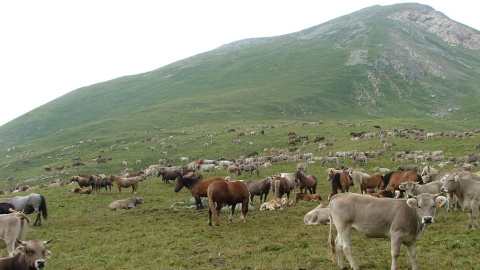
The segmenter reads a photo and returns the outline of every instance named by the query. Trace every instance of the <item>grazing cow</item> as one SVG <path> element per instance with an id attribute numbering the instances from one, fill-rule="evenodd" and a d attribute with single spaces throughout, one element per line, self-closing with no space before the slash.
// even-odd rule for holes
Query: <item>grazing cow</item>
<path id="1" fill-rule="evenodd" d="M 329 223 L 330 221 L 330 211 L 329 204 L 325 203 L 321 203 L 315 208 L 309 212 L 305 215 L 303 220 L 306 225 L 325 225 Z"/>
<path id="2" fill-rule="evenodd" d="M 422 171 L 422 167 L 418 165 L 401 165 L 403 166 L 398 166 L 397 170 L 400 171 L 409 171 L 420 172 Z"/>
<path id="3" fill-rule="evenodd" d="M 461 172 L 453 173 L 445 177 L 444 182 L 441 188 L 441 191 L 454 195 L 457 197 L 461 207 L 464 212 L 467 207 L 470 207 L 467 212 L 468 220 L 469 218 L 467 229 L 476 229 L 478 220 L 480 200 L 480 181 L 476 181 L 474 175 L 467 171 L 465 172 Z"/>
<path id="4" fill-rule="evenodd" d="M 127 210 L 133 208 L 134 208 L 139 204 L 144 204 L 144 202 L 142 198 L 140 197 L 134 197 L 132 198 L 120 200 L 117 200 L 113 202 L 108 206 L 110 210 L 116 210 L 116 211 L 125 209 Z"/>
<path id="5" fill-rule="evenodd" d="M 329 242 L 332 254 L 332 260 L 333 264 L 337 258 L 338 265 L 341 269 L 345 269 L 343 254 L 344 252 L 352 269 L 356 270 L 360 269 L 353 257 L 351 250 L 351 231 L 353 226 L 359 233 L 372 238 L 391 238 L 392 270 L 397 269 L 397 259 L 400 253 L 400 247 L 402 243 L 407 247 L 407 252 L 413 270 L 419 270 L 415 257 L 416 255 L 415 244 L 424 234 L 427 224 L 433 223 L 436 210 L 435 206 L 440 207 L 448 200 L 443 196 L 434 195 L 425 193 L 417 196 L 416 198 L 395 200 L 384 198 L 376 198 L 372 196 L 365 196 L 353 193 L 343 193 L 334 196 L 330 202 L 331 220 L 329 234 Z M 333 239 L 333 227 L 335 226 L 337 230 L 337 237 Z"/>
<path id="6" fill-rule="evenodd" d="M 270 189 L 272 180 L 272 177 L 267 177 L 261 180 L 253 180 L 246 183 L 248 189 L 250 194 L 250 204 L 253 205 L 253 199 L 255 195 L 260 196 L 260 203 L 262 203 L 262 198 L 264 203 L 265 202 Z"/>
<path id="7" fill-rule="evenodd" d="M 15 255 L 15 247 L 16 239 L 24 240 L 28 230 L 29 226 L 30 220 L 25 214 L 18 212 L 13 213 L 0 215 L 0 255 L 1 255 L 2 251 L 1 249 L 6 248 L 9 256 L 12 257 Z"/>
<path id="8" fill-rule="evenodd" d="M 44 245 L 50 243 L 53 239 L 46 241 L 33 240 L 25 241 L 17 240 L 17 242 L 22 245 L 17 248 L 20 252 L 13 257 L 6 258 L 0 259 L 0 269 L 5 270 L 25 270 L 44 269 L 46 265 L 45 259 L 51 258 L 51 252 L 45 249 Z"/>

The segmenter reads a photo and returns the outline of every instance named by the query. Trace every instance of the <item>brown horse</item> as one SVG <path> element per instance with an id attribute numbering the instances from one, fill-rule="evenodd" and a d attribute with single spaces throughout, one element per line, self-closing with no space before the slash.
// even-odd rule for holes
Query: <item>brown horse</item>
<path id="1" fill-rule="evenodd" d="M 207 189 L 207 194 L 209 202 L 209 225 L 212 226 L 212 213 L 214 216 L 217 227 L 220 223 L 219 213 L 223 205 L 226 204 L 231 206 L 231 213 L 229 219 L 230 222 L 232 222 L 236 204 L 241 202 L 242 206 L 241 220 L 245 223 L 245 217 L 248 211 L 249 203 L 249 192 L 247 187 L 243 181 L 236 181 L 232 182 L 222 181 L 216 181 L 209 185 Z"/>
<path id="2" fill-rule="evenodd" d="M 182 178 L 183 176 L 182 172 L 178 170 L 169 171 L 163 170 L 164 171 L 160 171 L 157 176 L 158 177 L 162 176 L 163 181 L 165 184 L 169 184 L 169 180 L 174 180 Z"/>
<path id="3" fill-rule="evenodd" d="M 137 192 L 138 185 L 139 179 L 137 178 L 124 178 L 111 174 L 109 178 L 112 182 L 114 181 L 118 187 L 119 191 L 119 193 L 121 193 L 121 189 L 122 187 L 126 188 L 128 187 L 132 187 L 132 194 Z"/>
<path id="4" fill-rule="evenodd" d="M 414 171 L 395 171 L 386 174 L 383 176 L 384 188 L 389 187 L 392 192 L 398 190 L 402 192 L 399 188 L 399 184 L 410 181 L 414 182 L 418 182 L 420 184 L 424 184 L 422 177 L 416 172 Z"/>
<path id="5" fill-rule="evenodd" d="M 294 181 L 291 180 L 283 177 L 277 176 L 273 179 L 271 186 L 272 186 L 272 192 L 274 192 L 275 199 L 280 198 L 282 198 L 283 194 L 287 193 L 287 200 L 290 201 L 289 196 L 291 191 L 294 187 Z"/>
<path id="6" fill-rule="evenodd" d="M 175 192 L 179 192 L 184 186 L 189 189 L 190 193 L 194 198 L 196 202 L 197 210 L 204 208 L 201 202 L 201 197 L 207 197 L 207 190 L 208 186 L 214 182 L 219 181 L 225 181 L 225 179 L 220 177 L 216 177 L 208 180 L 200 180 L 196 178 L 187 178 L 179 178 L 175 185 L 174 190 Z"/>
<path id="7" fill-rule="evenodd" d="M 349 191 L 349 187 L 353 185 L 353 182 L 350 176 L 345 172 L 344 171 L 338 172 L 334 170 L 330 170 L 328 176 L 327 180 L 332 182 L 332 194 L 336 194 L 338 193 L 338 189 L 340 188 L 342 193 L 347 192 Z"/>
<path id="8" fill-rule="evenodd" d="M 299 183 L 300 193 L 303 193 L 303 189 L 305 189 L 305 193 L 308 191 L 306 190 L 310 191 L 310 194 L 315 194 L 318 180 L 316 176 L 314 175 L 305 175 L 302 171 L 298 170 L 295 173 L 295 178 L 296 182 L 298 179 Z"/>
<path id="9" fill-rule="evenodd" d="M 360 188 L 363 194 L 364 193 L 368 193 L 368 190 L 374 190 L 373 192 L 384 189 L 383 175 L 378 173 L 377 173 L 370 175 L 369 179 L 363 179 L 362 183 L 360 184 Z"/>

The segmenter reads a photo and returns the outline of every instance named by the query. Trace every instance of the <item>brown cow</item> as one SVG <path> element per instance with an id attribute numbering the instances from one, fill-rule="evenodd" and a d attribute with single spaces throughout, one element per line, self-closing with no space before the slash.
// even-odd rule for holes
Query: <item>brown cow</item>
<path id="1" fill-rule="evenodd" d="M 17 242 L 22 245 L 17 248 L 20 252 L 13 257 L 6 258 L 0 259 L 0 269 L 5 270 L 33 269 L 44 269 L 46 265 L 45 259 L 51 258 L 51 252 L 45 249 L 44 245 L 50 243 L 53 239 L 46 241 L 33 240 L 25 241 L 17 240 Z"/>

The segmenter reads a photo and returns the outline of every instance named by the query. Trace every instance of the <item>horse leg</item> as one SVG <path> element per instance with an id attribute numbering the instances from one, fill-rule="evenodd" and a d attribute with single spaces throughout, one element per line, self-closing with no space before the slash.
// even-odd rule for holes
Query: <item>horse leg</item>
<path id="1" fill-rule="evenodd" d="M 231 211 L 229 219 L 229 222 L 233 222 L 233 216 L 236 206 L 236 204 L 232 204 L 234 205 L 231 205 Z"/>
<path id="2" fill-rule="evenodd" d="M 34 224 L 34 226 L 41 226 L 41 216 L 40 211 L 36 211 L 37 215 L 36 220 Z"/>
<path id="3" fill-rule="evenodd" d="M 197 205 L 196 210 L 198 210 L 203 209 L 203 205 L 202 205 L 200 197 L 196 197 L 195 199 L 196 203 L 196 207 Z M 211 216 L 211 211 L 209 212 L 210 214 Z"/>

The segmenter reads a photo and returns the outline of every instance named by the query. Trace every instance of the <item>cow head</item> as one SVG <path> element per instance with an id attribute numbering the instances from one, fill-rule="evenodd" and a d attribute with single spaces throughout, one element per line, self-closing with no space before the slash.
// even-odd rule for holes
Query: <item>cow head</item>
<path id="1" fill-rule="evenodd" d="M 458 185 L 458 177 L 457 173 L 452 174 L 454 175 L 449 175 L 442 178 L 443 182 L 443 184 L 441 188 L 441 191 L 447 193 L 457 189 Z"/>
<path id="2" fill-rule="evenodd" d="M 52 239 L 46 241 L 32 240 L 26 241 L 22 241 L 17 239 L 17 242 L 21 245 L 17 247 L 18 251 L 25 256 L 25 263 L 27 264 L 27 268 L 32 269 L 44 269 L 46 265 L 45 259 L 51 258 L 51 251 L 46 250 L 44 246 L 52 241 Z"/>
<path id="3" fill-rule="evenodd" d="M 436 208 L 442 207 L 445 202 L 447 201 L 446 197 L 442 196 L 439 194 L 432 194 L 424 193 L 417 196 L 409 196 L 414 197 L 407 200 L 406 202 L 412 209 L 416 209 L 418 217 L 421 219 L 422 224 L 433 223 L 436 210 Z"/>

